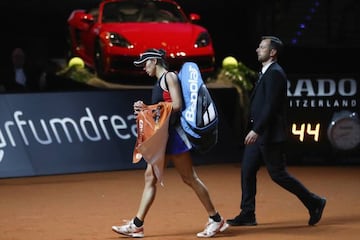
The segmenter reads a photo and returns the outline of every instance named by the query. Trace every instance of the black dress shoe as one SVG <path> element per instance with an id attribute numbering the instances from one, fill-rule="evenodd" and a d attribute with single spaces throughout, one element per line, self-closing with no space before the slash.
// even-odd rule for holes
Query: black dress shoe
<path id="1" fill-rule="evenodd" d="M 243 213 L 243 212 L 239 214 L 239 215 L 232 219 L 228 219 L 227 222 L 229 225 L 234 226 L 256 226 L 257 224 L 256 220 L 255 215 L 254 213 Z"/>
<path id="2" fill-rule="evenodd" d="M 326 198 L 320 198 L 319 201 L 318 205 L 313 209 L 311 210 L 309 210 L 310 215 L 310 219 L 309 220 L 308 225 L 312 225 L 310 226 L 317 224 L 320 220 L 322 216 L 322 214 L 326 204 Z"/>

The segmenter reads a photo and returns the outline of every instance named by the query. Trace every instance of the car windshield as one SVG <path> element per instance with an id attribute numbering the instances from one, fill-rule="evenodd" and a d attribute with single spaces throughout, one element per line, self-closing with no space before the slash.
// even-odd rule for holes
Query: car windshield
<path id="1" fill-rule="evenodd" d="M 182 13 L 177 7 L 177 6 L 169 2 L 153 1 L 138 2 L 134 1 L 121 1 L 117 2 L 110 2 L 104 5 L 102 18 L 102 22 L 106 23 L 107 22 L 186 22 L 188 21 Z"/>

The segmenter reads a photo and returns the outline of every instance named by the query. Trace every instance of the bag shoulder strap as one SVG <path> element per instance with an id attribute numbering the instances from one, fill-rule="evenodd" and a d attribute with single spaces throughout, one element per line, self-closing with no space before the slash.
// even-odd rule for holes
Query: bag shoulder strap
<path id="1" fill-rule="evenodd" d="M 165 82 L 164 81 L 166 88 L 165 90 L 169 91 L 169 89 L 167 79 L 166 77 L 168 73 L 169 73 L 171 72 L 166 72 L 163 76 L 163 78 Z M 179 73 L 175 72 L 173 73 L 177 74 Z"/>

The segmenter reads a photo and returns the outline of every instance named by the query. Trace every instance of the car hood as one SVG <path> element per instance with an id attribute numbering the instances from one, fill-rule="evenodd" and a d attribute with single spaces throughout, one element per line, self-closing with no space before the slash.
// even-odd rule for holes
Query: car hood
<path id="1" fill-rule="evenodd" d="M 132 44 L 134 45 L 134 48 L 140 52 L 149 48 L 162 48 L 167 51 L 171 51 L 173 52 L 179 50 L 186 52 L 194 49 L 194 44 L 200 33 L 206 31 L 203 27 L 188 23 L 174 23 L 170 24 L 166 23 L 126 23 L 122 24 L 104 24 L 102 31 L 106 31 L 115 32 L 124 37 Z"/>

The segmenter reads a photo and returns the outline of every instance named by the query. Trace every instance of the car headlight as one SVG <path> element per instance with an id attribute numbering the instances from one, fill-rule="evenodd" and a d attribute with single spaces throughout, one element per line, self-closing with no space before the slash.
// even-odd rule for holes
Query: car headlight
<path id="1" fill-rule="evenodd" d="M 112 32 L 108 33 L 107 38 L 110 44 L 114 45 L 115 46 L 130 48 L 132 47 L 132 44 L 126 39 L 120 35 L 116 33 L 110 33 Z"/>
<path id="2" fill-rule="evenodd" d="M 207 32 L 203 32 L 201 33 L 200 33 L 196 41 L 194 47 L 195 45 L 195 48 L 205 47 L 209 45 L 210 43 L 210 36 Z"/>

